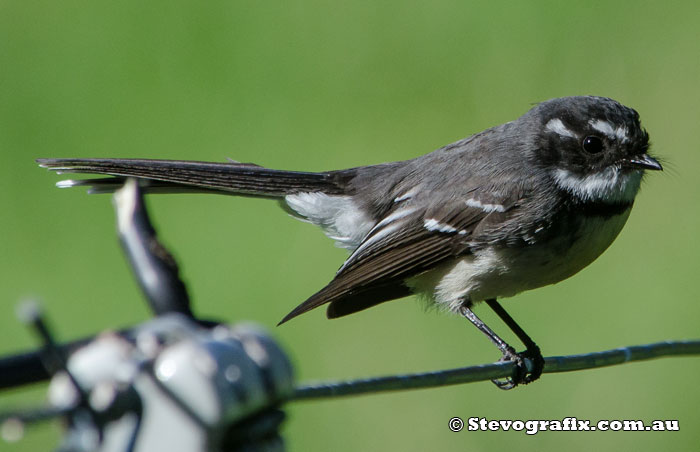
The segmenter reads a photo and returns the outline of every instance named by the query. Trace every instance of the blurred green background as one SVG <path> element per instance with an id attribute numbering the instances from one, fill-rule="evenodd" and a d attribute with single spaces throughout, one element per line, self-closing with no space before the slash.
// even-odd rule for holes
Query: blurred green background
<path id="1" fill-rule="evenodd" d="M 700 7 L 697 2 L 480 2 L 457 0 L 369 2 L 301 1 L 4 1 L 0 1 L 0 200 L 0 353 L 18 352 L 37 343 L 14 318 L 16 301 L 33 295 L 43 300 L 57 335 L 69 339 L 142 321 L 149 317 L 117 244 L 110 197 L 53 188 L 59 177 L 35 167 L 36 157 L 140 157 L 223 161 L 226 157 L 284 169 L 326 170 L 414 157 L 493 125 L 516 118 L 537 101 L 565 95 L 594 94 L 612 97 L 638 110 L 668 170 L 648 177 L 626 228 L 608 252 L 573 279 L 506 300 L 505 306 L 549 355 L 572 354 L 669 339 L 698 338 L 700 313 L 698 285 L 700 166 Z M 415 299 L 392 302 L 344 319 L 327 321 L 321 308 L 276 329 L 277 320 L 330 279 L 346 255 L 313 227 L 288 218 L 273 202 L 217 196 L 149 196 L 148 200 L 158 232 L 179 260 L 198 313 L 232 321 L 250 319 L 270 328 L 292 355 L 300 380 L 360 377 L 447 368 L 495 361 L 497 353 L 478 331 L 461 318 L 424 310 Z M 676 358 L 545 377 L 530 386 L 503 393 L 489 383 L 289 405 L 284 434 L 291 450 L 633 450 L 696 450 L 700 441 L 698 358 Z M 679 419 L 680 433 L 598 433 L 449 432 L 448 421 L 452 416 L 509 419 Z M 6 451 L 50 450 L 58 442 L 60 427 L 53 424 L 30 430 L 23 442 L 0 445 Z M 42 401 L 44 386 L 0 393 L 0 409 Z M 496 320 L 485 308 L 479 311 L 488 322 Z"/>

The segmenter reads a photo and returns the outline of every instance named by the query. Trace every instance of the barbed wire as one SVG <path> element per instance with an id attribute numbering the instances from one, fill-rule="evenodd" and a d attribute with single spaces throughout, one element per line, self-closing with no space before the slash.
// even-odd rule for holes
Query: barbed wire
<path id="1" fill-rule="evenodd" d="M 491 380 L 511 376 L 514 369 L 513 362 L 498 362 L 489 364 L 429 372 L 366 378 L 346 381 L 311 383 L 297 386 L 291 400 L 306 400 L 368 394 L 382 392 L 429 388 Z M 686 341 L 667 341 L 649 344 L 624 347 L 603 351 L 574 355 L 546 357 L 543 373 L 556 373 L 598 368 L 665 357 L 700 355 L 700 340 L 690 340 Z"/>

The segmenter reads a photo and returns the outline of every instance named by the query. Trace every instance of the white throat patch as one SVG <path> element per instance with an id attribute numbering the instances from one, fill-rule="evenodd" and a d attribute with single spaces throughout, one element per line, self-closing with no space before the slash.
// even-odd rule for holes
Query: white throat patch
<path id="1" fill-rule="evenodd" d="M 570 193 L 583 201 L 590 201 L 629 202 L 633 201 L 639 189 L 642 176 L 641 171 L 624 172 L 617 166 L 607 168 L 601 172 L 582 177 L 562 168 L 554 170 L 553 177 L 558 187 Z"/>

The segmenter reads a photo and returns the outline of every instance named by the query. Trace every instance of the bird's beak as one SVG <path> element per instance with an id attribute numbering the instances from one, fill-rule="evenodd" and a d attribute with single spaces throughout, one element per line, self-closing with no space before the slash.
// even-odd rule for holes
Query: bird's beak
<path id="1" fill-rule="evenodd" d="M 641 155 L 636 157 L 631 158 L 627 160 L 630 165 L 641 169 L 654 170 L 663 170 L 662 165 L 655 159 L 646 154 Z"/>

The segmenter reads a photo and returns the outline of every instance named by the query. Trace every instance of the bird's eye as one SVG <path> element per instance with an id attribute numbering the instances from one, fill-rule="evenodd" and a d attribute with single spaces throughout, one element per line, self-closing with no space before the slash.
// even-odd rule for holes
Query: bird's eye
<path id="1" fill-rule="evenodd" d="M 604 147 L 602 140 L 596 136 L 588 136 L 583 139 L 582 146 L 585 151 L 590 154 L 596 154 L 602 152 Z"/>

